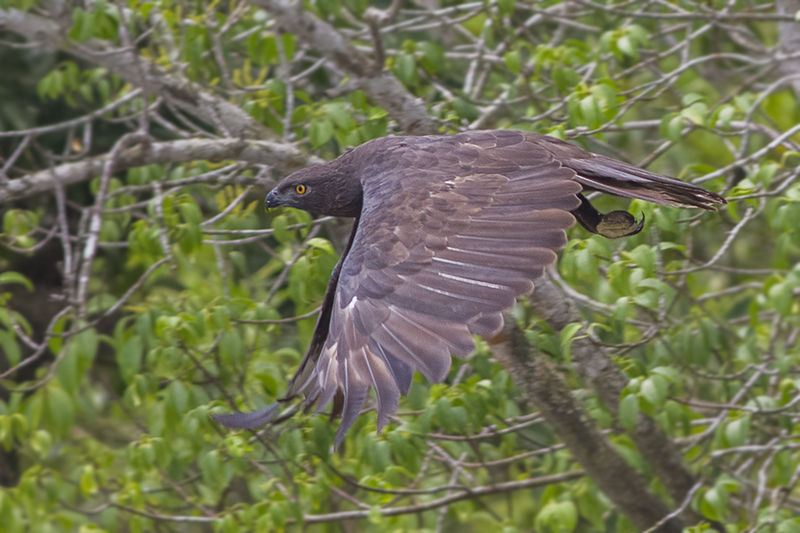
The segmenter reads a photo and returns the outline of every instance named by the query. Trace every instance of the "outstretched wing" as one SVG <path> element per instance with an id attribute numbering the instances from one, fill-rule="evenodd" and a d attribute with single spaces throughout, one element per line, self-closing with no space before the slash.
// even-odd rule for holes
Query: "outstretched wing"
<path id="1" fill-rule="evenodd" d="M 444 379 L 451 365 L 451 355 L 467 355 L 474 349 L 473 334 L 488 336 L 498 333 L 503 325 L 502 311 L 533 289 L 533 283 L 556 258 L 555 250 L 566 244 L 565 230 L 576 221 L 569 211 L 578 207 L 581 187 L 575 180 L 575 174 L 517 132 L 510 136 L 454 136 L 453 144 L 426 144 L 424 140 L 404 146 L 397 164 L 363 177 L 364 205 L 348 254 L 343 258 L 331 309 L 327 339 L 312 370 L 307 365 L 300 382 L 293 380 L 292 393 L 305 393 L 309 404 L 317 402 L 319 411 L 334 398 L 334 414 L 343 418 L 336 440 L 337 446 L 357 417 L 372 387 L 376 393 L 379 430 L 396 410 L 400 394 L 407 394 L 415 369 L 435 383 Z"/>

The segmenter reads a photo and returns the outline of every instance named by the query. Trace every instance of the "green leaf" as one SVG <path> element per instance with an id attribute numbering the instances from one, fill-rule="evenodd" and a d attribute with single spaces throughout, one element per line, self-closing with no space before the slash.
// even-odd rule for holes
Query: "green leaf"
<path id="1" fill-rule="evenodd" d="M 656 374 L 663 377 L 668 381 L 675 384 L 680 384 L 682 381 L 682 377 L 680 372 L 676 369 L 672 367 L 660 366 L 652 369 L 650 374 Z"/>
<path id="2" fill-rule="evenodd" d="M 580 80 L 579 75 L 572 69 L 559 66 L 554 66 L 552 70 L 552 79 L 561 94 L 565 94 L 570 92 L 572 86 Z"/>
<path id="3" fill-rule="evenodd" d="M 182 197 L 178 205 L 179 210 L 183 219 L 190 224 L 197 225 L 199 226 L 203 220 L 202 214 L 196 203 L 190 198 Z"/>
<path id="4" fill-rule="evenodd" d="M 723 489 L 716 487 L 712 487 L 703 494 L 701 505 L 701 511 L 705 516 L 714 520 L 723 520 L 727 510 L 727 495 Z"/>
<path id="5" fill-rule="evenodd" d="M 117 361 L 123 380 L 130 382 L 135 374 L 138 373 L 141 367 L 144 351 L 142 338 L 138 335 L 132 335 L 117 351 Z"/>
<path id="6" fill-rule="evenodd" d="M 329 240 L 322 238 L 312 238 L 307 241 L 308 246 L 314 249 L 320 250 L 326 253 L 335 254 L 335 251 L 332 244 Z"/>
<path id="7" fill-rule="evenodd" d="M 505 64 L 510 71 L 516 75 L 519 75 L 521 70 L 521 53 L 517 50 L 513 50 L 508 52 L 504 55 L 504 60 Z"/>
<path id="8" fill-rule="evenodd" d="M 75 393 L 80 385 L 85 373 L 91 366 L 97 352 L 99 341 L 96 331 L 92 328 L 88 328 L 71 337 L 67 346 L 65 347 L 66 353 L 56 369 L 56 374 L 64 388 L 71 393 Z"/>
<path id="9" fill-rule="evenodd" d="M 650 274 L 654 272 L 656 261 L 656 254 L 654 249 L 647 245 L 639 245 L 630 252 L 629 252 L 633 261 L 647 273 Z"/>
<path id="10" fill-rule="evenodd" d="M 294 233 L 288 229 L 289 222 L 287 216 L 282 214 L 275 217 L 272 221 L 271 228 L 273 231 L 273 235 L 278 242 L 285 243 L 294 240 Z"/>
<path id="11" fill-rule="evenodd" d="M 72 13 L 72 18 L 73 24 L 69 32 L 69 37 L 74 40 L 80 42 L 86 42 L 93 36 L 92 27 L 92 14 L 80 7 L 76 7 Z"/>
<path id="12" fill-rule="evenodd" d="M 22 355 L 21 348 L 13 331 L 6 331 L 0 330 L 0 348 L 8 363 L 12 366 L 16 365 L 20 362 Z"/>
<path id="13" fill-rule="evenodd" d="M 669 140 L 677 142 L 682 138 L 683 127 L 684 123 L 684 118 L 681 114 L 671 113 L 663 116 L 659 126 L 659 132 L 661 136 Z"/>
<path id="14" fill-rule="evenodd" d="M 479 111 L 472 103 L 460 97 L 456 97 L 452 102 L 453 107 L 460 118 L 468 120 L 475 120 L 479 115 Z"/>
<path id="15" fill-rule="evenodd" d="M 641 396 L 650 404 L 654 407 L 658 408 L 662 406 L 666 400 L 668 392 L 668 381 L 661 376 L 656 374 L 647 378 L 642 382 L 640 392 Z"/>
<path id="16" fill-rule="evenodd" d="M 782 521 L 778 524 L 776 529 L 776 533 L 800 533 L 800 518 L 790 518 Z M 795 17 L 795 18 L 800 23 L 800 12 L 799 10 Z"/>
<path id="17" fill-rule="evenodd" d="M 635 394 L 628 394 L 621 399 L 619 406 L 618 415 L 620 424 L 628 431 L 634 430 L 635 428 L 639 412 L 639 397 Z"/>
<path id="18" fill-rule="evenodd" d="M 262 40 L 261 55 L 263 64 L 268 64 L 277 63 L 280 61 L 278 55 L 278 48 L 275 35 L 268 35 Z"/>
<path id="19" fill-rule="evenodd" d="M 82 493 L 88 495 L 95 494 L 98 490 L 98 486 L 95 474 L 95 468 L 91 465 L 84 465 L 80 478 L 79 485 Z"/>
<path id="20" fill-rule="evenodd" d="M 219 487 L 223 476 L 223 464 L 219 457 L 219 453 L 215 450 L 212 450 L 199 456 L 197 463 L 205 483 L 211 487 Z"/>
<path id="21" fill-rule="evenodd" d="M 296 39 L 294 35 L 290 33 L 284 32 L 281 36 L 282 43 L 284 55 L 285 58 L 290 61 L 295 57 L 296 51 Z"/>
<path id="22" fill-rule="evenodd" d="M 696 102 L 681 111 L 681 115 L 692 122 L 698 125 L 702 125 L 705 123 L 708 112 L 708 108 L 706 104 L 702 102 Z"/>
<path id="23" fill-rule="evenodd" d="M 736 110 L 734 106 L 730 105 L 724 105 L 718 110 L 716 120 L 714 126 L 718 128 L 730 129 L 732 120 L 735 114 Z"/>
<path id="24" fill-rule="evenodd" d="M 313 148 L 318 148 L 330 140 L 333 135 L 333 123 L 327 118 L 319 118 L 315 119 L 312 119 L 309 125 L 309 139 Z"/>
<path id="25" fill-rule="evenodd" d="M 569 323 L 562 329 L 559 336 L 560 338 L 560 344 L 561 352 L 568 362 L 571 358 L 571 346 L 575 339 L 577 334 L 581 329 L 583 327 L 581 323 Z"/>
<path id="26" fill-rule="evenodd" d="M 376 525 L 380 525 L 383 521 L 383 516 L 380 505 L 375 505 L 370 507 L 368 512 L 367 519 L 369 523 Z"/>
<path id="27" fill-rule="evenodd" d="M 538 513 L 535 520 L 535 526 L 537 530 L 558 533 L 568 533 L 574 531 L 577 525 L 578 519 L 578 513 L 575 504 L 571 501 L 549 501 Z"/>
<path id="28" fill-rule="evenodd" d="M 422 55 L 419 61 L 421 66 L 430 74 L 434 74 L 442 70 L 446 65 L 444 48 L 440 44 L 433 42 L 425 41 L 419 44 Z"/>
<path id="29" fill-rule="evenodd" d="M 582 518 L 590 522 L 596 528 L 601 532 L 604 528 L 604 515 L 609 509 L 596 488 L 588 488 L 585 484 L 578 492 L 576 496 L 578 509 Z"/>
<path id="30" fill-rule="evenodd" d="M 35 431 L 28 442 L 30 449 L 34 451 L 38 456 L 44 458 L 50 454 L 53 444 L 53 439 L 50 433 L 42 429 Z"/>
<path id="31" fill-rule="evenodd" d="M 398 79 L 404 84 L 410 86 L 415 85 L 417 80 L 416 73 L 416 60 L 412 54 L 402 54 L 394 58 L 394 66 L 393 70 Z"/>
<path id="32" fill-rule="evenodd" d="M 22 274 L 18 272 L 12 271 L 8 271 L 0 273 L 0 285 L 13 284 L 18 284 L 22 285 L 29 291 L 33 291 L 34 289 L 33 283 L 26 277 Z"/>
<path id="33" fill-rule="evenodd" d="M 623 54 L 628 56 L 634 59 L 638 59 L 638 49 L 637 45 L 635 41 L 630 35 L 624 35 L 617 40 L 616 44 L 618 48 Z"/>
<path id="34" fill-rule="evenodd" d="M 222 363 L 228 365 L 240 365 L 245 362 L 246 352 L 242 338 L 238 331 L 234 329 L 223 333 L 220 339 L 219 346 L 220 358 Z"/>
<path id="35" fill-rule="evenodd" d="M 65 437 L 72 425 L 74 420 L 74 409 L 73 402 L 69 395 L 58 385 L 58 381 L 53 380 L 47 385 L 45 393 L 46 397 L 45 416 L 48 423 L 48 427 L 57 437 L 61 438 Z"/>
<path id="36" fill-rule="evenodd" d="M 173 380 L 167 388 L 165 406 L 166 410 L 166 414 L 171 422 L 176 425 L 180 420 L 188 409 L 188 405 L 189 395 L 186 386 L 179 380 Z"/>
<path id="37" fill-rule="evenodd" d="M 580 99 L 579 103 L 580 115 L 584 123 L 588 125 L 598 125 L 601 121 L 601 116 L 599 110 L 598 103 L 594 95 L 590 95 Z"/>
<path id="38" fill-rule="evenodd" d="M 515 7 L 515 0 L 499 0 L 497 4 L 499 12 L 502 15 L 509 16 L 513 14 Z"/>
<path id="39" fill-rule="evenodd" d="M 351 127 L 351 112 L 346 102 L 333 102 L 323 106 L 321 109 L 325 116 L 331 120 L 336 126 L 343 129 L 347 129 Z"/>
<path id="40" fill-rule="evenodd" d="M 789 316 L 792 312 L 792 308 L 795 302 L 791 285 L 785 282 L 774 284 L 769 290 L 768 294 L 771 305 L 783 316 Z"/>
<path id="41" fill-rule="evenodd" d="M 747 441 L 749 433 L 749 417 L 743 417 L 727 423 L 725 427 L 725 437 L 729 446 L 736 447 L 744 445 Z"/>

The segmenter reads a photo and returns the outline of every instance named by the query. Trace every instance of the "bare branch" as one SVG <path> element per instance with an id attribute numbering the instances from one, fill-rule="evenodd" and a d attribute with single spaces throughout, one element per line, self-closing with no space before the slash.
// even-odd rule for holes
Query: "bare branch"
<path id="1" fill-rule="evenodd" d="M 191 139 L 143 144 L 128 148 L 121 152 L 116 159 L 114 168 L 118 171 L 138 166 L 202 160 L 217 161 L 232 160 L 271 166 L 284 173 L 313 162 L 319 162 L 319 159 L 305 155 L 291 145 L 266 141 L 231 139 L 208 140 L 202 139 Z M 54 168 L 38 172 L 0 184 L 0 201 L 4 202 L 23 198 L 36 194 L 52 190 L 58 183 L 65 186 L 85 181 L 101 173 L 108 159 L 107 155 L 91 158 L 87 158 L 75 163 L 67 163 Z"/>
<path id="2" fill-rule="evenodd" d="M 640 530 L 651 528 L 671 512 L 666 505 L 650 491 L 643 477 L 628 464 L 598 430 L 575 400 L 569 388 L 543 355 L 534 351 L 521 330 L 512 319 L 506 325 L 506 339 L 494 346 L 493 352 L 503 363 L 518 384 L 535 404 L 577 460 L 606 495 Z M 683 531 L 679 519 L 675 518 L 667 521 L 656 530 L 663 533 Z"/>
<path id="3" fill-rule="evenodd" d="M 797 18 L 797 13 L 800 13 L 800 0 L 776 0 L 775 4 L 777 14 L 789 17 L 793 20 L 782 20 L 777 23 L 779 38 L 777 47 L 786 55 L 792 55 L 800 49 L 800 23 Z M 792 82 L 795 94 L 800 98 L 800 58 L 796 57 L 790 58 L 778 58 L 778 67 L 783 74 L 795 76 Z"/>
<path id="4" fill-rule="evenodd" d="M 582 471 L 573 471 L 560 474 L 534 477 L 517 481 L 504 482 L 471 488 L 462 492 L 452 494 L 433 500 L 407 506 L 399 507 L 381 508 L 379 513 L 383 516 L 395 516 L 421 512 L 427 510 L 436 509 L 460 501 L 478 498 L 485 495 L 496 494 L 530 488 L 544 486 L 555 483 L 578 479 L 586 474 Z M 355 511 L 344 511 L 321 515 L 307 515 L 303 518 L 304 523 L 318 523 L 340 521 L 350 519 L 367 518 L 372 510 L 357 510 Z"/>
<path id="5" fill-rule="evenodd" d="M 177 72 L 169 72 L 144 58 L 133 49 L 111 48 L 103 41 L 92 40 L 81 44 L 72 42 L 64 37 L 66 30 L 55 21 L 29 12 L 12 9 L 0 9 L 0 27 L 32 42 L 37 42 L 50 49 L 59 49 L 93 64 L 104 67 L 126 81 L 153 94 L 157 94 L 184 111 L 232 137 L 257 139 L 273 137 L 271 131 L 258 122 L 239 107 L 214 95 Z"/>
<path id="6" fill-rule="evenodd" d="M 643 455 L 653 467 L 675 501 L 682 501 L 697 482 L 688 470 L 678 449 L 669 437 L 658 426 L 653 419 L 641 414 L 637 419 L 635 431 L 632 436 Z M 572 351 L 575 369 L 597 392 L 609 410 L 616 416 L 619 408 L 619 401 L 627 380 L 617 365 L 603 348 L 594 344 L 587 336 L 573 340 Z M 583 322 L 574 305 L 548 278 L 537 283 L 535 291 L 529 299 L 534 309 L 558 332 L 572 322 Z M 702 520 L 688 508 L 686 511 L 693 521 Z"/>
<path id="7" fill-rule="evenodd" d="M 370 67 L 374 63 L 364 54 L 357 50 L 333 27 L 302 8 L 302 3 L 293 3 L 288 0 L 252 0 L 253 4 L 262 7 L 272 14 L 283 29 L 301 37 L 303 41 L 323 54 L 351 78 L 354 86 L 361 89 L 379 105 L 383 106 L 397 122 L 402 131 L 412 134 L 424 134 L 436 131 L 436 124 L 428 114 L 424 105 L 404 88 L 392 74 L 383 69 L 382 64 L 377 70 Z"/>

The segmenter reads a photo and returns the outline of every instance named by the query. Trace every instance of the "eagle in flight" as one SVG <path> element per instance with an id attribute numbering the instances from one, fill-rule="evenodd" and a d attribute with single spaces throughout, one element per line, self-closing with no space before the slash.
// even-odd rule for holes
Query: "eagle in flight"
<path id="1" fill-rule="evenodd" d="M 394 136 L 372 140 L 327 163 L 302 169 L 283 178 L 265 198 L 266 208 L 289 206 L 314 214 L 356 218 L 347 246 L 331 276 L 311 344 L 284 396 L 274 404 L 256 411 L 214 415 L 215 420 L 230 428 L 250 428 L 278 419 L 278 405 L 304 395 L 307 409 L 316 404 L 317 412 L 333 401 L 332 415 L 343 418 L 335 439 L 337 447 L 358 416 L 372 388 L 375 392 L 379 432 L 397 409 L 400 395 L 408 392 L 415 369 L 432 382 L 442 382 L 450 369 L 451 355 L 466 356 L 475 348 L 473 334 L 492 338 L 503 326 L 503 311 L 534 289 L 534 282 L 556 258 L 556 251 L 566 243 L 566 230 L 577 221 L 588 230 L 612 238 L 637 233 L 643 225 L 626 212 L 598 213 L 581 193 L 592 191 L 679 207 L 698 207 L 710 211 L 726 203 L 722 197 L 699 187 L 587 151 L 553 137 L 521 131 L 495 130 L 433 136 Z"/>

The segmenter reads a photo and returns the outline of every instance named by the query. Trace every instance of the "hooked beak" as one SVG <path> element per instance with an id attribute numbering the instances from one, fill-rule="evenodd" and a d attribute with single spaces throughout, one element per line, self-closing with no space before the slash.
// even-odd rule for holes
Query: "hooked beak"
<path id="1" fill-rule="evenodd" d="M 272 207 L 276 207 L 278 204 L 278 195 L 277 191 L 273 188 L 266 196 L 264 202 L 265 207 L 268 211 Z"/>

